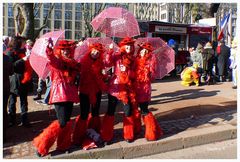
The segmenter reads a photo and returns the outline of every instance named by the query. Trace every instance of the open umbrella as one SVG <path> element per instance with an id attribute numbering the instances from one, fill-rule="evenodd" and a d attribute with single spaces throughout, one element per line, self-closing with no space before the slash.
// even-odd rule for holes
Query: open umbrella
<path id="1" fill-rule="evenodd" d="M 32 67 L 39 77 L 39 78 L 44 79 L 47 77 L 50 71 L 48 62 L 46 54 L 46 39 L 51 38 L 52 38 L 54 46 L 57 43 L 58 39 L 64 39 L 65 37 L 65 32 L 64 30 L 61 30 L 57 31 L 49 32 L 43 35 L 38 39 L 35 42 L 31 52 L 30 59 L 30 63 Z"/>
<path id="2" fill-rule="evenodd" d="M 148 42 L 152 44 L 154 50 L 153 51 L 154 56 L 155 54 L 156 60 L 156 75 L 155 73 L 156 79 L 161 79 L 166 75 L 172 71 L 175 67 L 175 55 L 174 50 L 167 45 L 167 43 L 160 38 L 159 37 L 149 38 L 151 37 L 147 37 L 145 38 L 138 38 L 135 43 L 135 51 L 138 51 L 139 47 L 138 44 L 145 43 L 143 42 Z"/>
<path id="3" fill-rule="evenodd" d="M 113 50 L 116 51 L 119 49 L 119 48 L 115 42 L 114 44 L 114 42 L 111 38 L 107 37 L 102 38 L 100 37 L 97 37 L 93 38 L 88 38 L 85 40 L 84 41 L 82 45 L 77 47 L 75 50 L 74 55 L 74 59 L 78 61 L 79 63 L 83 57 L 88 51 L 89 45 L 96 43 L 100 43 L 107 49 L 112 42 L 113 44 Z"/>
<path id="4" fill-rule="evenodd" d="M 110 7 L 104 10 L 92 20 L 91 24 L 94 30 L 97 31 L 104 33 L 109 37 L 118 37 L 123 38 L 127 36 L 129 37 L 133 37 L 141 34 L 140 33 L 138 22 L 132 13 L 127 10 L 120 7 Z"/>

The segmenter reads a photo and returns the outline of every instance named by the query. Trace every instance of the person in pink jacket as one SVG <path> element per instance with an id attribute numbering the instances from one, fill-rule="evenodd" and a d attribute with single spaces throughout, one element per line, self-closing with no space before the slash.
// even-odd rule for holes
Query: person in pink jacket
<path id="1" fill-rule="evenodd" d="M 154 77 L 156 61 L 155 57 L 152 54 L 153 48 L 151 44 L 149 43 L 144 43 L 138 46 L 140 46 L 136 58 L 134 62 L 134 67 L 135 75 L 133 83 L 134 87 L 134 89 L 136 92 L 136 98 L 139 108 L 140 106 L 142 117 L 143 115 L 143 119 L 145 126 L 145 138 L 150 141 L 159 139 L 159 138 L 163 133 L 155 118 L 151 112 L 149 111 L 148 106 L 151 99 L 151 82 Z"/>
<path id="2" fill-rule="evenodd" d="M 58 120 L 53 121 L 42 133 L 33 140 L 33 145 L 37 148 L 37 152 L 36 152 L 38 156 L 44 156 L 48 154 L 50 148 L 54 143 L 57 139 L 57 150 L 62 151 L 66 151 L 71 145 L 72 123 L 70 119 L 73 108 L 73 103 L 78 103 L 79 101 L 77 87 L 75 84 L 75 79 L 79 69 L 79 64 L 73 59 L 74 49 L 74 45 L 70 41 L 64 40 L 59 40 L 58 45 L 53 48 L 53 44 L 51 39 L 49 39 L 47 45 L 46 52 L 48 60 L 50 65 L 51 71 L 51 75 L 50 77 L 52 82 L 50 94 L 49 104 L 54 104 L 56 115 Z"/>
<path id="3" fill-rule="evenodd" d="M 133 108 L 135 101 L 135 92 L 133 91 L 132 78 L 134 71 L 132 70 L 134 59 L 133 55 L 134 53 L 134 44 L 135 40 L 126 36 L 119 44 L 121 50 L 113 54 L 112 48 L 106 58 L 105 62 L 107 66 L 114 66 L 114 71 L 109 81 L 108 98 L 108 108 L 107 112 L 104 117 L 103 122 L 100 133 L 103 140 L 107 143 L 111 142 L 113 137 L 114 119 L 114 115 L 115 111 L 118 101 L 122 102 L 123 106 L 124 115 L 123 120 L 123 135 L 124 139 L 128 142 L 132 142 L 134 139 L 134 123 Z"/>

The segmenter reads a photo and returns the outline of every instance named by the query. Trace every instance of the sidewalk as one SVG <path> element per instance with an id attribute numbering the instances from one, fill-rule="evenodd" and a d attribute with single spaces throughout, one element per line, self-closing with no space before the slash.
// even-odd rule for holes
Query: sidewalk
<path id="1" fill-rule="evenodd" d="M 56 155 L 56 152 L 51 152 L 52 155 L 47 156 L 46 158 L 126 158 L 133 158 L 148 155 L 155 153 L 164 152 L 212 142 L 236 138 L 237 123 L 236 121 L 237 101 L 236 103 L 237 94 L 236 90 L 231 89 L 231 82 L 226 82 L 221 84 L 206 86 L 194 87 L 184 87 L 180 85 L 180 80 L 172 77 L 153 83 L 152 103 L 151 101 L 150 109 L 157 118 L 159 123 L 163 129 L 165 134 L 160 140 L 153 142 L 147 142 L 144 138 L 143 131 L 139 138 L 130 144 L 126 143 L 122 138 L 122 112 L 119 105 L 116 113 L 114 137 L 114 143 L 103 148 L 86 151 L 76 148 L 71 150 L 72 152 L 68 154 L 64 154 Z M 36 103 L 32 101 L 32 95 L 29 98 L 29 118 L 34 127 L 30 128 L 25 128 L 16 126 L 9 129 L 9 142 L 4 144 L 3 153 L 3 158 L 37 158 L 34 154 L 34 149 L 31 143 L 32 139 L 54 119 L 56 118 L 53 110 L 49 110 L 48 106 L 37 105 Z M 101 116 L 106 110 L 106 98 L 103 97 Z M 78 105 L 75 105 L 73 115 L 73 119 L 78 115 L 79 111 Z M 51 148 L 54 150 L 55 146 Z"/>

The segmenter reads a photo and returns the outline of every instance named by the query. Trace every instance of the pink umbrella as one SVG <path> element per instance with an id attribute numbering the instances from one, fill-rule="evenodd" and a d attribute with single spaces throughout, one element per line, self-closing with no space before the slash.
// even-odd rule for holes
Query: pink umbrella
<path id="1" fill-rule="evenodd" d="M 147 37 L 145 38 L 138 38 L 135 43 L 136 52 L 137 52 L 139 48 L 138 44 L 145 43 L 143 42 L 148 42 L 152 44 L 154 51 L 153 49 L 153 54 L 155 54 L 156 60 L 156 75 L 155 73 L 156 79 L 161 79 L 169 73 L 175 68 L 175 54 L 174 50 L 167 45 L 167 43 L 160 38 L 159 37 L 149 38 L 151 37 Z"/>
<path id="2" fill-rule="evenodd" d="M 118 7 L 110 7 L 104 10 L 92 20 L 91 24 L 94 30 L 104 33 L 109 37 L 118 37 L 123 38 L 127 36 L 129 37 L 133 37 L 141 34 L 140 33 L 140 32 L 138 23 L 136 19 L 133 14 L 125 9 Z"/>
<path id="3" fill-rule="evenodd" d="M 58 39 L 64 39 L 65 37 L 65 32 L 64 30 L 61 30 L 57 31 L 49 32 L 43 35 L 38 39 L 36 41 L 32 49 L 30 57 L 30 63 L 32 67 L 39 77 L 39 78 L 46 79 L 50 71 L 49 66 L 47 59 L 46 52 L 46 39 L 51 38 L 52 38 L 54 46 L 56 44 Z"/>
<path id="4" fill-rule="evenodd" d="M 115 42 L 114 44 L 114 42 L 111 38 L 107 37 L 103 38 L 98 37 L 94 38 L 88 38 L 84 41 L 82 45 L 77 47 L 75 50 L 74 55 L 74 59 L 78 61 L 79 63 L 83 57 L 88 51 L 89 45 L 96 43 L 100 43 L 107 49 L 112 42 L 113 44 L 113 50 L 116 51 L 119 49 L 119 48 Z"/>

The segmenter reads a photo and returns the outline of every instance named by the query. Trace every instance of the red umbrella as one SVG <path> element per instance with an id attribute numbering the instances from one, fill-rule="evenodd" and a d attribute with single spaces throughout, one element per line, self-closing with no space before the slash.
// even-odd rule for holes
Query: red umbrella
<path id="1" fill-rule="evenodd" d="M 94 38 L 88 38 L 84 41 L 82 45 L 77 47 L 75 50 L 74 55 L 74 59 L 78 61 L 79 63 L 82 57 L 83 59 L 83 57 L 88 51 L 89 45 L 96 43 L 100 43 L 107 49 L 112 42 L 113 44 L 113 50 L 116 51 L 119 49 L 119 48 L 115 42 L 114 44 L 114 42 L 111 38 L 107 37 L 103 38 L 98 37 Z"/>
<path id="2" fill-rule="evenodd" d="M 141 34 L 140 33 L 138 22 L 132 13 L 125 9 L 118 7 L 110 7 L 104 10 L 92 20 L 91 24 L 94 30 L 104 33 L 109 37 L 118 37 L 123 38 L 127 36 L 129 37 L 133 37 Z"/>
<path id="3" fill-rule="evenodd" d="M 51 38 L 52 38 L 54 46 L 56 44 L 58 39 L 64 39 L 65 37 L 65 32 L 64 30 L 61 30 L 57 31 L 49 32 L 43 35 L 38 39 L 35 42 L 31 52 L 30 59 L 30 63 L 32 67 L 39 77 L 40 78 L 45 79 L 48 75 L 50 71 L 48 62 L 46 54 L 46 39 Z"/>
<path id="4" fill-rule="evenodd" d="M 137 52 L 139 48 L 138 44 L 145 43 L 143 42 L 148 42 L 152 44 L 154 51 L 153 49 L 153 54 L 155 54 L 156 58 L 156 75 L 155 73 L 156 79 L 161 79 L 166 75 L 172 71 L 175 67 L 175 54 L 174 50 L 167 45 L 167 43 L 160 38 L 159 37 L 149 38 L 151 37 L 147 37 L 145 38 L 138 38 L 135 43 L 135 47 Z"/>

